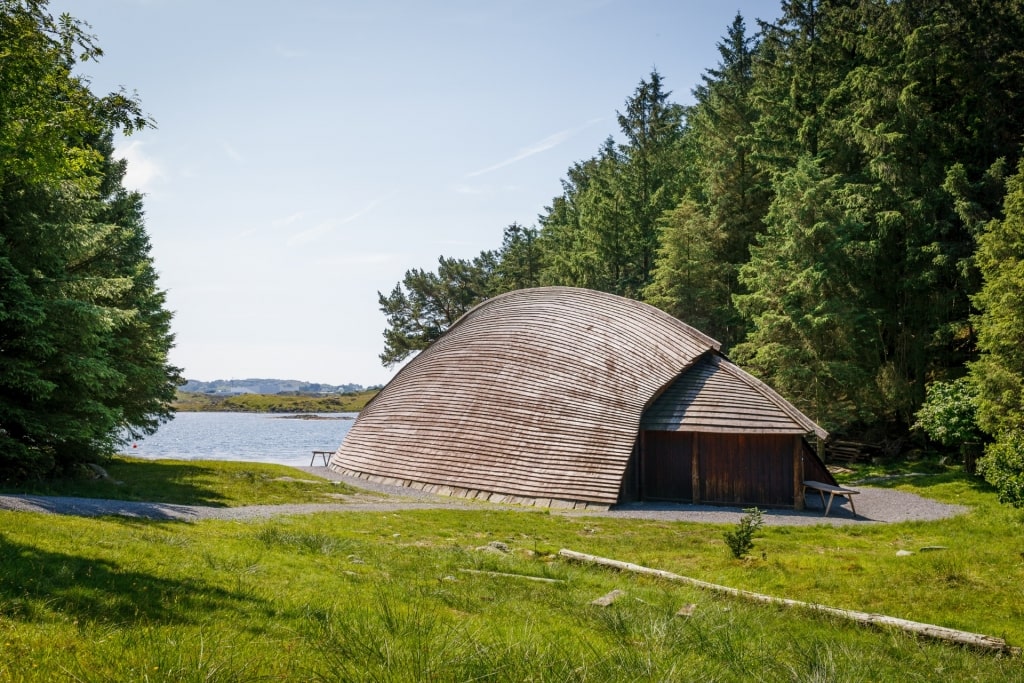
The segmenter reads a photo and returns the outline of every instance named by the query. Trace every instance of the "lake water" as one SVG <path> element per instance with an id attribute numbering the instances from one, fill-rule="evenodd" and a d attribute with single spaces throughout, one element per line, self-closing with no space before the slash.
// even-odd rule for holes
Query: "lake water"
<path id="1" fill-rule="evenodd" d="M 125 449 L 126 454 L 138 457 L 189 459 L 233 460 L 309 466 L 313 450 L 336 451 L 352 424 L 357 413 L 319 414 L 333 419 L 302 419 L 273 414 L 212 412 L 178 412 L 171 421 L 162 425 L 155 434 L 129 443 Z M 318 456 L 316 464 L 323 464 Z"/>

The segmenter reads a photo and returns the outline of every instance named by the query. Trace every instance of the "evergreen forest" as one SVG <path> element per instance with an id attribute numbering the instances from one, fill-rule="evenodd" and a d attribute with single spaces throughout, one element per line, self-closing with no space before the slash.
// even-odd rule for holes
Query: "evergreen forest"
<path id="1" fill-rule="evenodd" d="M 985 445 L 978 469 L 1008 503 L 1024 504 L 1024 33 L 1024 4 L 1017 0 L 783 0 L 777 21 L 749 23 L 738 14 L 717 44 L 720 58 L 692 89 L 692 105 L 677 104 L 661 72 L 644 76 L 617 115 L 618 128 L 589 159 L 572 164 L 534 226 L 515 223 L 504 228 L 501 244 L 470 259 L 440 256 L 436 270 L 415 268 L 378 300 L 387 320 L 382 363 L 393 366 L 426 347 L 476 302 L 518 288 L 555 285 L 587 287 L 649 302 L 716 338 L 730 358 L 768 383 L 837 437 L 908 444 L 917 441 L 963 453 Z"/>

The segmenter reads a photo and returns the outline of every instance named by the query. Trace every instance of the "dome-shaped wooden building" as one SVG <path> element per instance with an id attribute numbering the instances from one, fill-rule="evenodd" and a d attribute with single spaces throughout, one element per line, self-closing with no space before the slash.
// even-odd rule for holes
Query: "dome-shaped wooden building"
<path id="1" fill-rule="evenodd" d="M 363 410 L 328 465 L 333 470 L 353 476 L 446 494 L 541 506 L 605 508 L 620 502 L 646 500 L 803 507 L 803 479 L 834 481 L 803 438 L 812 434 L 824 440 L 826 433 L 774 391 L 727 360 L 715 340 L 650 305 L 605 293 L 575 288 L 549 287 L 514 291 L 489 299 L 467 312 L 447 332 L 407 364 Z"/>

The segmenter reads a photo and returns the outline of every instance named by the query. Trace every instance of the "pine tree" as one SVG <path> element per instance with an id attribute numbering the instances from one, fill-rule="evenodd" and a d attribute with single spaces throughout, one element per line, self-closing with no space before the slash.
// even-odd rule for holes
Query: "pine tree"
<path id="1" fill-rule="evenodd" d="M 738 325 L 737 314 L 733 308 L 731 283 L 736 279 L 732 266 L 720 258 L 727 236 L 692 200 L 685 200 L 663 217 L 662 237 L 653 282 L 644 290 L 644 300 L 693 326 L 720 341 L 732 338 Z"/>
<path id="2" fill-rule="evenodd" d="M 539 283 L 548 286 L 554 285 L 573 286 L 601 289 L 604 281 L 605 266 L 597 255 L 595 240 L 584 219 L 586 196 L 593 177 L 597 172 L 599 162 L 596 157 L 573 165 L 561 182 L 563 193 L 553 199 L 552 203 L 540 217 L 539 245 L 543 262 Z M 610 139 L 605 142 L 604 150 L 611 146 L 614 151 L 614 142 Z"/>
<path id="3" fill-rule="evenodd" d="M 379 359 L 388 367 L 396 365 L 414 353 L 426 348 L 472 307 L 495 293 L 497 257 L 494 252 L 486 251 L 470 260 L 439 256 L 437 272 L 415 269 L 407 270 L 402 282 L 397 283 L 388 296 L 378 292 L 379 309 L 385 314 L 388 325 L 384 332 L 385 348 Z"/>
<path id="4" fill-rule="evenodd" d="M 624 240 L 630 253 L 628 271 L 619 275 L 616 293 L 638 299 L 643 289 L 650 283 L 657 253 L 659 233 L 658 222 L 664 212 L 672 208 L 679 199 L 683 110 L 668 99 L 672 92 L 664 90 L 660 74 L 654 70 L 648 80 L 641 80 L 632 97 L 627 100 L 625 111 L 618 114 L 619 126 L 627 141 L 619 146 L 623 169 L 616 189 L 624 204 L 626 219 Z"/>
<path id="5" fill-rule="evenodd" d="M 738 13 L 718 47 L 721 59 L 717 67 L 708 70 L 693 93 L 698 103 L 687 110 L 684 138 L 682 185 L 685 198 L 661 219 L 660 247 L 652 284 L 644 292 L 645 300 L 713 335 L 727 349 L 744 337 L 748 328 L 733 306 L 732 295 L 741 292 L 737 278 L 739 267 L 749 259 L 749 246 L 761 231 L 771 192 L 765 173 L 753 163 L 750 152 L 753 124 L 757 116 L 749 95 L 753 84 L 752 63 L 754 39 L 748 37 L 742 16 Z"/>
<path id="6" fill-rule="evenodd" d="M 539 286 L 543 255 L 538 241 L 538 230 L 532 227 L 528 228 L 514 222 L 505 228 L 501 247 L 498 252 L 497 256 L 495 293 Z"/>
<path id="7" fill-rule="evenodd" d="M 563 183 L 563 194 L 555 199 L 542 217 L 540 238 L 545 264 L 541 279 L 543 284 L 588 287 L 637 299 L 651 280 L 659 242 L 659 218 L 678 201 L 681 173 L 682 108 L 668 101 L 670 93 L 663 90 L 661 75 L 654 71 L 648 80 L 642 80 L 617 119 L 626 141 L 617 145 L 612 137 L 607 138 L 595 157 L 572 167 Z"/>
<path id="8" fill-rule="evenodd" d="M 766 219 L 767 231 L 751 249 L 751 261 L 741 269 L 740 280 L 750 291 L 734 298 L 738 309 L 754 323 L 754 330 L 732 351 L 738 363 L 748 367 L 830 430 L 872 418 L 881 407 L 873 385 L 876 321 L 871 312 L 861 305 L 861 282 L 856 278 L 858 262 L 863 259 L 864 242 L 856 237 L 865 231 L 864 217 L 848 208 L 839 176 L 824 176 L 817 161 L 805 156 L 794 170 L 776 180 L 776 198 Z"/>
<path id="9" fill-rule="evenodd" d="M 966 218 L 960 190 L 982 177 L 1001 154 L 1016 159 L 1020 130 L 1024 130 L 1024 108 L 991 101 L 993 91 L 1009 102 L 1019 101 L 1021 86 L 1020 54 L 1011 38 L 1024 28 L 1019 3 L 1003 2 L 866 3 L 822 0 L 784 3 L 784 16 L 777 25 L 767 26 L 755 60 L 753 96 L 759 107 L 753 150 L 758 163 L 775 178 L 773 207 L 791 205 L 800 198 L 781 195 L 798 187 L 781 181 L 801 158 L 811 159 L 821 175 L 832 183 L 831 201 L 860 227 L 836 233 L 837 253 L 856 253 L 858 257 L 831 265 L 830 276 L 849 285 L 842 302 L 818 301 L 817 306 L 847 310 L 852 330 L 871 320 L 872 334 L 862 338 L 864 349 L 856 355 L 857 373 L 843 375 L 869 388 L 876 399 L 865 396 L 855 413 L 867 424 L 907 427 L 923 401 L 926 382 L 962 364 L 972 345 L 968 297 L 978 284 L 971 263 L 975 220 Z M 760 316 L 753 339 L 785 338 L 792 321 Z M 851 362 L 843 346 L 820 349 L 822 362 Z M 974 212 L 993 214 L 992 194 L 976 193 Z M 769 228 L 766 239 L 787 241 L 778 224 Z M 858 395 L 853 384 L 836 388 L 839 396 Z M 751 287 L 762 287 L 760 276 L 745 279 Z M 782 325 L 775 335 L 763 325 Z M 771 299 L 773 293 L 754 291 Z"/>

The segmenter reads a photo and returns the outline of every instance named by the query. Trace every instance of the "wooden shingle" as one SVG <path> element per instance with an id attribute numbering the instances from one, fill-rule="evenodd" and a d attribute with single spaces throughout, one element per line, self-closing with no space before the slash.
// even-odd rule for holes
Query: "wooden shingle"
<path id="1" fill-rule="evenodd" d="M 716 341 L 650 305 L 608 294 L 573 288 L 555 287 L 514 291 L 483 302 L 457 321 L 445 334 L 406 365 L 360 414 L 329 466 L 335 470 L 425 484 L 491 492 L 533 500 L 561 500 L 613 505 L 636 438 L 643 410 L 650 399 L 704 353 L 720 347 Z"/>

